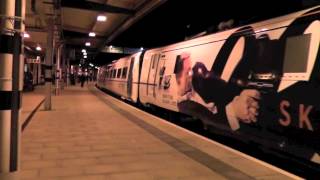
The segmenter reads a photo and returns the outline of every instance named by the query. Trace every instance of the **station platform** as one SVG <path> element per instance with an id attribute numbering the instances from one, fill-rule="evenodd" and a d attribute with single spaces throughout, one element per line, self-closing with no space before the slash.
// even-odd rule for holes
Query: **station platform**
<path id="1" fill-rule="evenodd" d="M 22 103 L 22 107 L 21 114 L 20 123 L 22 126 L 22 132 L 27 127 L 28 123 L 29 123 L 36 112 L 40 107 L 44 101 L 45 99 L 45 97 L 44 92 L 45 94 L 44 87 L 42 86 L 37 86 L 37 87 L 34 91 L 26 92 L 23 93 Z"/>
<path id="2" fill-rule="evenodd" d="M 24 180 L 110 180 L 171 180 L 175 179 L 188 180 L 195 179 L 199 180 L 228 179 L 302 179 L 294 175 L 213 141 L 198 135 L 138 109 L 106 94 L 97 89 L 92 84 L 82 88 L 73 86 L 67 88 L 58 96 L 52 96 L 53 111 L 43 111 L 43 107 L 40 107 L 22 133 L 21 164 L 20 178 Z M 29 102 L 35 104 L 31 107 L 38 106 L 32 98 L 28 99 L 24 97 L 24 107 Z M 43 96 L 37 95 L 39 105 Z"/>

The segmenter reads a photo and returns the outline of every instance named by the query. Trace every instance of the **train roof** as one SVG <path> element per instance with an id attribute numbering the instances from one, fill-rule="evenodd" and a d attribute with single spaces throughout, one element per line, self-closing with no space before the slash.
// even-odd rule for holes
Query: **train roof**
<path id="1" fill-rule="evenodd" d="M 273 30 L 274 27 L 285 27 L 287 26 L 298 17 L 302 15 L 305 16 L 312 14 L 320 13 L 320 5 L 296 12 L 278 17 L 263 21 L 251 24 L 244 25 L 242 26 L 211 34 L 180 42 L 172 44 L 165 46 L 154 48 L 146 50 L 147 54 L 154 51 L 159 52 L 171 51 L 185 48 L 190 47 L 201 44 L 211 42 L 216 42 L 225 40 L 234 32 L 242 28 L 250 26 L 255 30 L 255 34 L 257 34 L 272 30 Z M 317 9 L 314 12 L 306 14 L 304 13 L 314 10 Z M 267 27 L 271 27 L 270 29 Z"/>

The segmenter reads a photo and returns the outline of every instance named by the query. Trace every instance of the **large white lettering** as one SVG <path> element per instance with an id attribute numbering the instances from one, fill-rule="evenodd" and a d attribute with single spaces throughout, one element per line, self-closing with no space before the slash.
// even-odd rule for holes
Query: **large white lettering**
<path id="1" fill-rule="evenodd" d="M 287 112 L 285 108 L 290 106 L 290 105 L 289 101 L 283 100 L 282 102 L 281 100 L 280 107 L 281 114 L 286 118 L 284 119 L 280 118 L 279 120 L 280 124 L 284 126 L 288 126 L 291 122 L 291 118 L 289 113 Z"/>
<path id="2" fill-rule="evenodd" d="M 305 128 L 311 131 L 314 131 L 313 127 L 309 118 L 309 115 L 311 111 L 313 108 L 313 106 L 309 105 L 299 104 L 299 116 L 297 117 L 299 121 L 299 128 L 301 128 L 301 129 Z M 288 108 L 291 106 L 290 102 L 286 100 L 282 100 L 280 103 L 280 111 L 284 118 L 279 118 L 279 123 L 283 126 L 289 126 L 292 122 L 292 114 L 291 116 L 287 109 Z"/>
<path id="3" fill-rule="evenodd" d="M 306 109 L 305 106 L 302 104 L 300 104 L 299 107 L 299 127 L 302 128 L 303 128 L 304 124 L 306 124 L 308 130 L 313 131 L 313 128 L 311 124 L 308 116 L 313 107 L 314 106 L 309 105 Z"/>

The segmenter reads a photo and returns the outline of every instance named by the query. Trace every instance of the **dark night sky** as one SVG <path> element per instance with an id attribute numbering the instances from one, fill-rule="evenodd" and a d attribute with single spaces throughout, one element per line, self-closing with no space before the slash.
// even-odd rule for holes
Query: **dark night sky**
<path id="1" fill-rule="evenodd" d="M 169 0 L 132 26 L 113 41 L 109 45 L 129 47 L 142 47 L 149 48 L 162 46 L 181 41 L 187 36 L 193 35 L 204 31 L 210 29 L 214 32 L 219 22 L 231 19 L 235 19 L 235 27 L 241 25 L 247 24 L 287 14 L 296 11 L 304 9 L 311 5 L 320 4 L 317 0 L 232 0 L 224 0 L 220 1 L 216 0 Z M 95 61 L 96 63 L 101 64 L 101 59 L 104 59 L 103 63 L 108 61 L 104 60 L 110 56 L 100 52 Z"/>

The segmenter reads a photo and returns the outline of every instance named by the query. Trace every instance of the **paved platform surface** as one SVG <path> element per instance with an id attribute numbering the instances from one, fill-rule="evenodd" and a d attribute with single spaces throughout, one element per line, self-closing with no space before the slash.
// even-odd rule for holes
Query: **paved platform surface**
<path id="1" fill-rule="evenodd" d="M 20 118 L 20 124 L 24 124 L 26 121 L 30 116 L 36 109 L 39 104 L 45 99 L 44 90 L 44 86 L 36 86 L 34 91 L 27 92 L 23 92 L 22 99 L 22 106 Z"/>
<path id="2" fill-rule="evenodd" d="M 299 179 L 297 177 L 247 156 L 210 140 L 194 134 L 154 116 L 137 109 L 101 92 L 93 86 L 83 88 L 70 87 L 63 91 L 61 96 L 53 96 L 53 111 L 47 111 L 39 110 L 35 115 L 22 135 L 22 159 L 20 177 L 24 180 L 101 180 L 107 179 L 114 180 L 171 180 L 175 179 L 188 180 L 194 179 L 198 180 L 227 179 Z"/>

